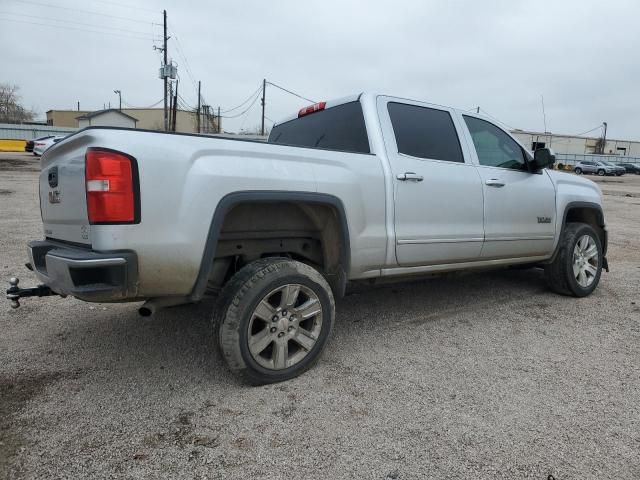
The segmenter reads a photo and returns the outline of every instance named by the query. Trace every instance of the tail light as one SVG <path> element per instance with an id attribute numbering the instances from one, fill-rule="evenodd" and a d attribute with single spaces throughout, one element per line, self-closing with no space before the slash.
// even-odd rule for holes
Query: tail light
<path id="1" fill-rule="evenodd" d="M 90 224 L 123 224 L 140 222 L 139 191 L 137 164 L 134 158 L 122 153 L 106 149 L 90 148 L 86 151 L 85 162 L 86 195 L 88 216 Z"/>
<path id="2" fill-rule="evenodd" d="M 298 113 L 298 118 L 302 117 L 309 114 L 319 111 L 324 110 L 326 105 L 326 102 L 320 102 L 310 106 L 300 109 Z"/>

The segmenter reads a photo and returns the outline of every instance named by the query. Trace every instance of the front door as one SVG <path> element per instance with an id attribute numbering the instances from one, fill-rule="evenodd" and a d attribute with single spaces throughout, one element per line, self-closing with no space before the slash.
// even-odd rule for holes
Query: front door
<path id="1" fill-rule="evenodd" d="M 499 127 L 485 120 L 464 114 L 464 119 L 477 155 L 478 170 L 481 176 L 484 195 L 484 218 L 485 240 L 481 255 L 482 259 L 492 259 L 547 255 L 552 252 L 554 243 L 556 219 L 555 188 L 546 171 L 536 172 L 529 172 L 526 153 L 518 143 Z"/>
<path id="2" fill-rule="evenodd" d="M 476 167 L 465 156 L 450 109 L 419 104 L 401 103 L 380 99 L 378 105 L 380 116 L 383 120 L 383 130 L 394 183 L 394 209 L 397 262 L 403 266 L 432 265 L 476 260 L 480 254 L 484 235 L 483 226 L 483 200 L 482 187 Z"/>

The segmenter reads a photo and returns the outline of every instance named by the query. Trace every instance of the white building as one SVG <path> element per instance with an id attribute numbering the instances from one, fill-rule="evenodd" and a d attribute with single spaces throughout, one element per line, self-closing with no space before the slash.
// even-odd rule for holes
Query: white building
<path id="1" fill-rule="evenodd" d="M 565 155 L 574 155 L 595 154 L 600 137 L 584 137 L 529 131 L 517 129 L 510 131 L 523 145 L 533 151 L 537 148 L 549 148 L 553 149 L 555 153 Z M 604 150 L 604 155 L 612 155 L 640 158 L 640 141 L 621 140 L 611 139 L 607 138 Z"/>
<path id="2" fill-rule="evenodd" d="M 79 128 L 84 128 L 90 126 L 104 126 L 117 127 L 136 128 L 137 119 L 120 111 L 117 109 L 108 109 L 87 113 L 77 117 Z"/>

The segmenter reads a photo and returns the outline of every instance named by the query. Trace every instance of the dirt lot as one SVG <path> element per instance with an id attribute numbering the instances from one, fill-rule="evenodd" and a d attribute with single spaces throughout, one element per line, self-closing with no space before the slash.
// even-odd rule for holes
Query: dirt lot
<path id="1" fill-rule="evenodd" d="M 135 305 L 93 305 L 68 298 L 24 299 L 22 308 L 12 311 L 6 301 L 0 308 L 0 478 L 346 478 L 534 478 L 539 479 L 640 478 L 640 176 L 601 179 L 610 234 L 609 272 L 594 295 L 584 299 L 561 297 L 547 291 L 540 271 L 497 271 L 359 290 L 338 303 L 336 331 L 320 363 L 303 377 L 278 385 L 254 388 L 239 384 L 215 355 L 209 323 L 211 304 L 168 309 L 151 318 L 139 318 Z M 0 270 L 3 290 L 10 276 L 18 275 L 25 287 L 36 281 L 24 267 L 26 241 L 41 237 L 36 181 L 38 165 L 32 156 L 0 154 Z"/>

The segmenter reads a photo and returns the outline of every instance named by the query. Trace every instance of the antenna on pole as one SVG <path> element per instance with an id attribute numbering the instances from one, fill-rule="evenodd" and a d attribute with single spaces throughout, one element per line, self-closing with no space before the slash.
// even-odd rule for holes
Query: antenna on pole
<path id="1" fill-rule="evenodd" d="M 545 134 L 547 132 L 546 115 L 545 110 L 544 99 L 543 95 L 541 95 L 541 99 L 543 118 L 544 130 Z"/>
<path id="2" fill-rule="evenodd" d="M 262 103 L 262 110 L 261 131 L 261 136 L 264 136 L 265 131 L 264 130 L 265 110 L 265 103 L 266 83 L 266 79 L 263 79 L 262 94 L 261 105 Z"/>

